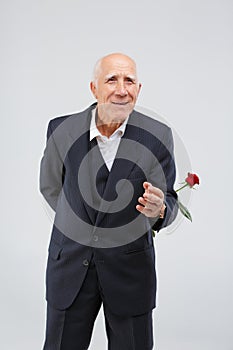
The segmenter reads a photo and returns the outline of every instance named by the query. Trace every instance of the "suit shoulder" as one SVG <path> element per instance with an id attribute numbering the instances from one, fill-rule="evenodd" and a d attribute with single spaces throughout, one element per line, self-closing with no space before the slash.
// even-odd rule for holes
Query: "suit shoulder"
<path id="1" fill-rule="evenodd" d="M 93 104 L 86 109 L 82 111 L 69 114 L 52 118 L 49 122 L 48 126 L 48 130 L 50 130 L 50 133 L 55 131 L 56 128 L 64 122 L 69 120 L 76 119 L 80 118 L 81 120 L 84 116 L 85 118 L 89 112 L 94 108 L 96 104 Z"/>
<path id="2" fill-rule="evenodd" d="M 69 114 L 71 115 L 59 116 L 54 118 L 49 121 L 47 131 L 47 139 L 52 135 L 59 125 L 60 125 L 64 122 L 68 120 L 68 119 L 73 117 L 76 114 Z"/>
<path id="3" fill-rule="evenodd" d="M 79 113 L 67 114 L 69 115 L 60 116 L 53 118 L 49 121 L 49 125 L 53 130 L 53 131 L 62 123 L 67 120 L 76 117 L 74 118 L 81 116 L 82 114 L 82 112 L 77 112 Z"/>
<path id="4" fill-rule="evenodd" d="M 147 129 L 147 130 L 152 132 L 155 131 L 163 134 L 170 133 L 171 129 L 170 126 L 159 120 L 155 117 L 149 116 L 140 112 L 135 110 L 134 113 L 135 116 L 138 124 L 138 126 L 140 126 Z"/>

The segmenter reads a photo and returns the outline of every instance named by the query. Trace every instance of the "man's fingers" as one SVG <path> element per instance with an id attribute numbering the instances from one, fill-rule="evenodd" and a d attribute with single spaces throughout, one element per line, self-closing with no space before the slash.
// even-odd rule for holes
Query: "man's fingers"
<path id="1" fill-rule="evenodd" d="M 151 193 L 163 199 L 164 195 L 162 191 L 159 188 L 152 186 L 152 184 L 148 182 L 144 182 L 143 185 L 144 189 L 146 190 L 145 193 Z"/>
<path id="2" fill-rule="evenodd" d="M 136 205 L 136 209 L 143 214 L 147 216 L 151 216 L 153 215 L 149 215 L 153 212 L 152 209 L 146 207 L 141 205 Z"/>
<path id="3" fill-rule="evenodd" d="M 144 206 L 146 206 L 147 201 L 142 197 L 139 197 L 138 200 L 140 203 L 141 204 Z"/>
<path id="4" fill-rule="evenodd" d="M 160 205 L 161 203 L 162 202 L 163 202 L 162 198 L 154 194 L 150 193 L 144 193 L 143 196 L 144 199 L 148 202 L 152 204 Z"/>
<path id="5" fill-rule="evenodd" d="M 138 197 L 140 198 L 138 200 L 141 205 L 143 205 L 143 207 L 141 208 L 148 210 L 153 210 L 154 208 L 154 204 L 151 203 L 147 201 L 142 197 Z"/>
<path id="6" fill-rule="evenodd" d="M 160 207 L 162 204 L 161 199 L 158 199 L 157 203 L 148 201 L 143 198 L 144 197 L 139 197 L 138 200 L 141 205 L 143 205 L 143 208 L 150 211 L 156 210 L 154 209 L 158 206 Z"/>

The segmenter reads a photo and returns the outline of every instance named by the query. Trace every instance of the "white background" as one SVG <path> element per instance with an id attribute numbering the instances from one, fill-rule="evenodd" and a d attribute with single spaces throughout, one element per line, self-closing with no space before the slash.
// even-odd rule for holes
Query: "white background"
<path id="1" fill-rule="evenodd" d="M 96 60 L 107 53 L 119 51 L 132 56 L 138 64 L 139 76 L 144 86 L 137 104 L 163 115 L 183 141 L 192 163 L 192 170 L 200 175 L 201 185 L 193 194 L 189 207 L 193 217 L 193 223 L 184 220 L 171 235 L 163 231 L 155 238 L 159 287 L 157 300 L 158 306 L 154 313 L 155 342 L 158 350 L 233 350 L 232 324 L 233 320 L 232 297 L 233 293 L 232 274 L 233 257 L 232 250 L 232 147 L 233 39 L 233 4 L 231 0 L 169 0 L 119 1 L 31 0 L 2 0 L 0 5 L 1 27 L 1 103 L 0 107 L 1 125 L 1 247 L 1 301 L 0 326 L 1 330 L 0 347 L 5 350 L 34 350 L 42 348 L 45 324 L 44 278 L 51 223 L 46 215 L 38 186 L 39 163 L 44 149 L 47 124 L 50 118 L 82 110 L 94 101 L 89 90 L 92 69 Z M 91 350 L 107 349 L 102 314 L 100 314 L 94 330 Z"/>

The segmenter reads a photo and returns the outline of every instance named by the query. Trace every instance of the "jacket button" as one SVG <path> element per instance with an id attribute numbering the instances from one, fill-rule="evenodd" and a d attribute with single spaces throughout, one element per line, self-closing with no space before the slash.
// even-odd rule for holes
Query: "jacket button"
<path id="1" fill-rule="evenodd" d="M 98 241 L 98 237 L 99 236 L 95 235 L 94 234 L 93 239 L 96 243 Z"/>
<path id="2" fill-rule="evenodd" d="M 84 259 L 83 262 L 83 266 L 88 266 L 89 265 L 89 261 L 86 259 Z"/>

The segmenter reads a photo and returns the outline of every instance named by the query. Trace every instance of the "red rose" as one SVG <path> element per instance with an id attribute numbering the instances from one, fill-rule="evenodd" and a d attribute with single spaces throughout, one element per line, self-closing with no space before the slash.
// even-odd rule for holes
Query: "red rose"
<path id="1" fill-rule="evenodd" d="M 196 174 L 188 173 L 188 175 L 184 182 L 183 182 L 181 187 L 176 190 L 176 192 L 178 192 L 183 189 L 187 187 L 188 186 L 191 188 L 193 188 L 195 184 L 199 185 L 199 178 Z M 178 197 L 178 202 L 179 208 L 182 214 L 191 221 L 192 221 L 192 217 L 189 211 L 181 202 Z"/>
<path id="2" fill-rule="evenodd" d="M 192 187 L 197 184 L 199 185 L 199 178 L 196 174 L 188 173 L 188 175 L 186 179 L 185 180 L 187 184 L 191 187 Z"/>

